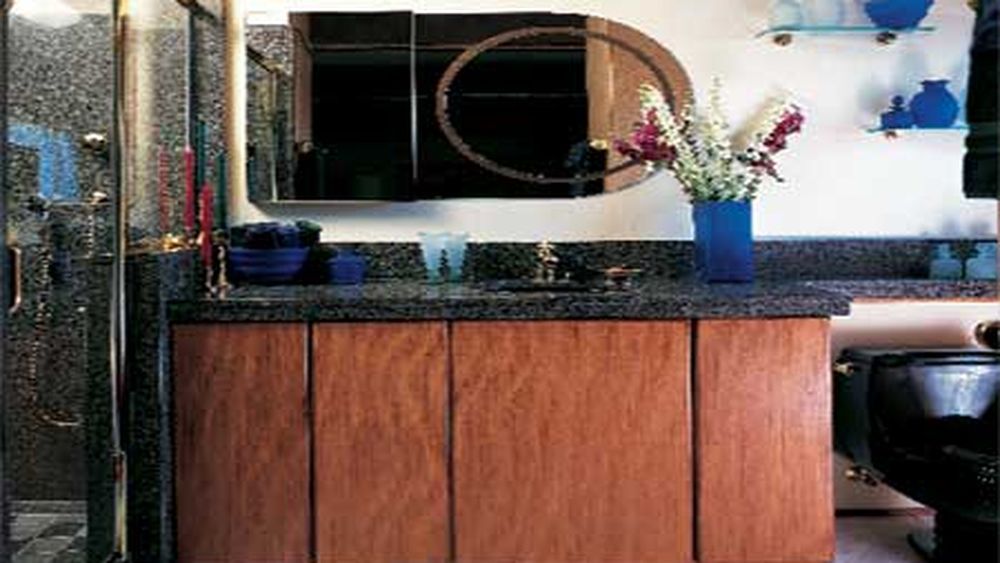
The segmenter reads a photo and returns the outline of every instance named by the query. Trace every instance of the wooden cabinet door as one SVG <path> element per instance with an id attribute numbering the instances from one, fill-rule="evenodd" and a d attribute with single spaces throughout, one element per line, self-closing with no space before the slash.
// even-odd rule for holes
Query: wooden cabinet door
<path id="1" fill-rule="evenodd" d="M 309 529 L 308 439 L 306 416 L 306 325 L 249 325 L 221 324 L 174 326 L 173 335 L 177 536 L 178 557 L 181 562 L 304 562 L 309 560 Z"/>
<path id="2" fill-rule="evenodd" d="M 446 425 L 447 389 L 447 344 L 445 323 L 407 323 L 374 323 L 322 324 L 314 326 L 315 500 L 317 559 L 321 562 L 423 562 L 448 560 L 449 546 Z"/>
<path id="3" fill-rule="evenodd" d="M 692 482 L 689 377 L 689 325 L 685 322 L 568 321 L 564 322 L 466 322 L 454 324 L 452 336 L 454 390 L 453 405 L 456 561 L 619 562 L 671 562 L 692 560 Z"/>
<path id="4" fill-rule="evenodd" d="M 771 320 L 727 320 L 699 322 L 696 334 L 697 492 L 698 561 L 804 562 L 833 560 L 834 543 L 834 512 L 832 496 L 832 476 L 829 322 L 824 319 L 779 319 Z"/>

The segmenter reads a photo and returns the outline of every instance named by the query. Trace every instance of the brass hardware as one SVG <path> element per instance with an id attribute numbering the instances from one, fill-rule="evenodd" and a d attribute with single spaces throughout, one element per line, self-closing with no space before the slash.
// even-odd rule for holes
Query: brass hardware
<path id="1" fill-rule="evenodd" d="M 89 199 L 89 204 L 92 206 L 97 206 L 106 204 L 110 202 L 110 197 L 107 193 L 98 190 L 92 193 Z"/>
<path id="2" fill-rule="evenodd" d="M 845 470 L 844 475 L 848 480 L 866 485 L 870 487 L 876 487 L 879 485 L 879 481 L 873 473 L 864 467 L 854 466 Z"/>
<path id="3" fill-rule="evenodd" d="M 107 135 L 100 133 L 93 132 L 84 135 L 81 142 L 82 147 L 99 155 L 104 155 L 109 153 L 109 141 Z"/>
<path id="4" fill-rule="evenodd" d="M 788 33 L 777 33 L 772 39 L 775 44 L 779 46 L 788 46 L 793 42 L 793 38 L 792 34 Z"/>
<path id="5" fill-rule="evenodd" d="M 833 372 L 838 375 L 849 376 L 853 375 L 857 370 L 856 366 L 850 362 L 837 362 L 833 364 Z"/>
<path id="6" fill-rule="evenodd" d="M 536 268 L 535 281 L 545 283 L 550 283 L 555 281 L 559 259 L 555 253 L 555 246 L 551 243 L 547 241 L 543 241 L 536 246 L 536 254 L 538 261 Z"/>
<path id="7" fill-rule="evenodd" d="M 220 230 L 214 233 L 213 239 L 213 243 L 217 251 L 216 256 L 218 260 L 218 270 L 215 282 L 211 288 L 211 296 L 219 298 L 225 298 L 232 286 L 229 282 L 227 269 L 228 251 L 226 233 Z"/>
<path id="8" fill-rule="evenodd" d="M 977 344 L 985 348 L 996 350 L 1000 350 L 1000 320 L 994 320 L 990 321 L 984 321 L 977 324 L 974 330 L 974 337 Z"/>
<path id="9" fill-rule="evenodd" d="M 8 246 L 11 257 L 11 274 L 13 282 L 13 298 L 8 312 L 11 316 L 16 313 L 21 309 L 23 302 L 23 252 L 21 248 L 14 246 Z"/>
<path id="10" fill-rule="evenodd" d="M 876 37 L 876 42 L 880 45 L 886 46 L 891 44 L 895 42 L 898 37 L 896 33 L 888 31 L 884 31 L 879 33 Z"/>
<path id="11" fill-rule="evenodd" d="M 616 266 L 604 270 L 605 284 L 616 289 L 624 289 L 630 287 L 635 276 L 641 273 L 642 269 L 627 268 L 623 266 Z"/>

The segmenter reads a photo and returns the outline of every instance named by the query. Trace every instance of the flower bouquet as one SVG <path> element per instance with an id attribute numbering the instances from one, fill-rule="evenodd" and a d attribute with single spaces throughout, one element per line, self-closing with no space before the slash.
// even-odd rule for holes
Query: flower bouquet
<path id="1" fill-rule="evenodd" d="M 629 138 L 615 141 L 615 148 L 622 155 L 645 164 L 650 170 L 667 169 L 676 177 L 694 208 L 696 270 L 704 281 L 751 282 L 753 273 L 752 250 L 751 202 L 766 181 L 784 182 L 777 171 L 775 155 L 787 148 L 788 137 L 802 130 L 804 115 L 799 107 L 786 99 L 774 100 L 767 104 L 745 132 L 733 134 L 722 109 L 720 83 L 715 81 L 710 93 L 708 107 L 703 110 L 690 105 L 675 114 L 660 91 L 651 85 L 642 85 L 639 90 L 642 120 L 636 124 Z"/>

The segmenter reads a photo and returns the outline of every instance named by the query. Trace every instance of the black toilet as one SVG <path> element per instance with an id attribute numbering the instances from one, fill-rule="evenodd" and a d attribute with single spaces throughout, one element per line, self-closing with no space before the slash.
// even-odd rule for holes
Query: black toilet
<path id="1" fill-rule="evenodd" d="M 834 387 L 834 429 L 836 450 L 851 459 L 863 474 L 870 475 L 936 511 L 933 537 L 910 534 L 910 544 L 932 561 L 951 563 L 998 563 L 998 442 L 1000 382 L 1000 352 L 972 350 L 895 350 L 855 348 L 843 351 L 836 365 Z"/>

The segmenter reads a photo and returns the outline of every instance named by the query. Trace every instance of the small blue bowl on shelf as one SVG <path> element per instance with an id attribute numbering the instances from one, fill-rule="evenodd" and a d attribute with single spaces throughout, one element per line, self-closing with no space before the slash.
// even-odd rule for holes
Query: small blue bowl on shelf
<path id="1" fill-rule="evenodd" d="M 254 249 L 237 247 L 232 247 L 229 252 L 229 264 L 231 273 L 234 280 L 263 284 L 274 284 L 291 282 L 300 273 L 304 266 L 310 250 L 309 248 Z"/>

